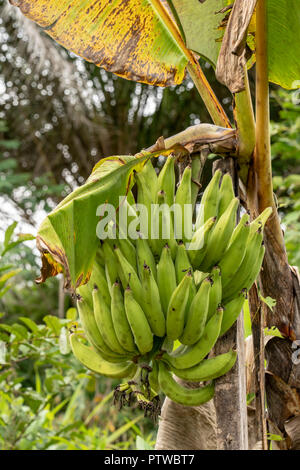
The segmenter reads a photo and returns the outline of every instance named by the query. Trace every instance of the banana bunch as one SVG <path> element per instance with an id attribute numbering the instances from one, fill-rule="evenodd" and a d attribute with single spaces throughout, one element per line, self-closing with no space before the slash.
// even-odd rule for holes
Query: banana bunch
<path id="1" fill-rule="evenodd" d="M 83 332 L 71 331 L 70 342 L 74 355 L 89 369 L 104 376 L 127 380 L 115 389 L 115 401 L 122 406 L 136 402 L 148 414 L 155 417 L 160 413 L 159 392 L 163 393 L 175 402 L 190 406 L 200 405 L 214 397 L 214 379 L 227 373 L 235 364 L 237 352 L 233 350 L 215 357 L 208 357 L 217 340 L 234 324 L 241 310 L 248 291 L 259 274 L 264 254 L 263 228 L 272 210 L 268 208 L 251 223 L 246 212 L 237 223 L 239 200 L 235 197 L 231 177 L 225 173 L 220 184 L 221 172 L 217 170 L 204 192 L 193 223 L 195 195 L 192 190 L 192 166 L 188 164 L 183 173 L 180 183 L 176 189 L 175 160 L 169 156 L 158 177 L 150 161 L 146 164 L 142 172 L 136 174 L 137 200 L 129 193 L 126 202 L 129 218 L 136 226 L 136 237 L 131 237 L 116 225 L 117 238 L 101 240 L 89 282 L 77 289 L 77 304 Z M 193 382 L 205 382 L 201 388 L 187 388 L 175 378 Z M 148 210 L 138 212 L 137 208 L 142 206 Z"/>

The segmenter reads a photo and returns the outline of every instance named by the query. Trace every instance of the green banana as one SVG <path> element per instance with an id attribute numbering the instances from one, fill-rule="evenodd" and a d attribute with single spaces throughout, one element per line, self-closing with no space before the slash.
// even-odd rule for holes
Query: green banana
<path id="1" fill-rule="evenodd" d="M 211 280 L 207 277 L 201 284 L 192 302 L 189 310 L 187 314 L 186 323 L 184 327 L 183 333 L 179 336 L 179 340 L 182 344 L 189 345 L 195 344 L 200 338 L 204 332 L 209 304 L 210 292 L 212 288 L 211 284 Z"/>
<path id="2" fill-rule="evenodd" d="M 111 296 L 111 292 L 112 286 L 116 281 L 119 277 L 118 270 L 118 265 L 116 257 L 114 251 L 111 246 L 108 240 L 107 240 L 102 243 L 103 254 L 105 262 L 105 274 L 109 293 Z M 96 282 L 97 286 L 101 285 L 100 281 Z M 104 295 L 103 291 L 101 295 Z"/>
<path id="3" fill-rule="evenodd" d="M 112 288 L 111 297 L 111 314 L 114 327 L 115 333 L 120 344 L 125 350 L 134 352 L 138 353 L 136 347 L 132 333 L 126 314 L 124 304 L 124 299 L 121 290 L 121 286 L 118 281 L 113 284 Z"/>
<path id="4" fill-rule="evenodd" d="M 259 249 L 258 255 L 254 261 L 252 257 L 252 264 L 249 259 L 247 264 L 248 268 L 242 270 L 240 277 L 236 275 L 233 280 L 234 284 L 234 290 L 227 291 L 223 298 L 224 302 L 228 302 L 236 297 L 237 293 L 244 289 L 247 291 L 249 290 L 256 279 L 260 271 L 264 256 L 265 252 L 265 248 L 262 244 Z"/>
<path id="5" fill-rule="evenodd" d="M 192 269 L 190 261 L 183 241 L 179 241 L 177 248 L 177 251 L 175 261 L 175 267 L 177 283 L 178 284 L 180 283 L 188 269 Z M 186 314 L 188 313 L 191 303 L 197 291 L 194 276 L 193 277 L 192 282 L 190 286 L 189 298 L 187 303 L 186 310 Z"/>
<path id="6" fill-rule="evenodd" d="M 265 224 L 272 213 L 272 207 L 267 207 L 257 218 L 252 221 L 250 225 L 251 225 L 250 233 L 252 233 L 260 229 L 262 231 L 265 225 Z"/>
<path id="7" fill-rule="evenodd" d="M 96 264 L 98 264 L 102 267 L 104 268 L 105 264 L 104 256 L 101 244 L 100 245 L 96 253 L 96 257 L 95 260 Z"/>
<path id="8" fill-rule="evenodd" d="M 236 227 L 229 242 L 228 248 L 219 263 L 219 266 L 221 270 L 222 279 L 222 283 L 224 290 L 231 282 L 233 277 L 238 270 L 242 263 L 245 255 L 248 239 L 250 232 L 249 216 L 246 212 L 242 217 L 239 223 Z"/>
<path id="9" fill-rule="evenodd" d="M 99 330 L 105 342 L 112 351 L 119 354 L 124 354 L 128 353 L 120 344 L 117 338 L 114 328 L 111 312 L 111 308 L 105 302 L 96 284 L 92 293 L 93 297 L 94 313 L 96 323 Z"/>
<path id="10" fill-rule="evenodd" d="M 171 367 L 172 372 L 178 377 L 184 380 L 191 381 L 199 382 L 212 380 L 226 374 L 234 365 L 236 361 L 237 355 L 237 351 L 230 351 L 211 358 L 202 360 L 199 364 L 187 369 L 178 369 Z"/>
<path id="11" fill-rule="evenodd" d="M 134 299 L 133 291 L 129 285 L 125 290 L 124 297 L 124 302 L 126 314 L 129 323 L 134 337 L 135 342 L 141 354 L 145 354 L 151 350 L 153 346 L 153 335 L 150 327 L 144 312 L 138 302 Z"/>
<path id="12" fill-rule="evenodd" d="M 119 206 L 118 214 L 118 218 L 117 225 L 119 236 L 128 237 L 128 228 L 131 223 L 137 219 L 136 204 L 131 190 L 127 195 L 127 197 L 123 199 Z M 134 244 L 134 239 L 133 242 Z"/>
<path id="13" fill-rule="evenodd" d="M 180 352 L 175 351 L 169 354 L 165 352 L 161 358 L 171 366 L 180 369 L 186 369 L 194 366 L 200 362 L 211 351 L 219 336 L 223 313 L 223 308 L 219 307 L 216 312 L 206 325 L 203 334 L 197 343 L 191 346 L 187 346 L 180 348 Z"/>
<path id="14" fill-rule="evenodd" d="M 199 286 L 200 286 L 201 282 L 207 277 L 209 277 L 210 273 L 206 272 L 202 272 L 198 270 L 195 270 L 194 273 L 194 278 L 196 287 Z"/>
<path id="15" fill-rule="evenodd" d="M 171 296 L 177 285 L 176 280 L 176 275 L 174 263 L 173 263 L 169 246 L 166 244 L 162 251 L 162 252 L 157 268 L 157 282 L 162 306 L 164 314 L 167 314 L 168 307 Z"/>
<path id="16" fill-rule="evenodd" d="M 203 226 L 199 227 L 194 234 L 192 238 L 190 243 L 187 244 L 188 255 L 192 265 L 194 269 L 198 269 L 206 255 L 209 237 L 213 228 L 216 218 L 212 217 L 205 222 Z"/>
<path id="17" fill-rule="evenodd" d="M 152 369 L 149 373 L 148 378 L 150 386 L 156 393 L 159 393 L 160 389 L 159 390 L 158 375 L 158 365 L 156 360 L 152 361 Z"/>
<path id="18" fill-rule="evenodd" d="M 70 343 L 73 353 L 78 360 L 86 367 L 96 373 L 107 377 L 114 378 L 120 378 L 133 377 L 138 367 L 134 363 L 130 362 L 111 363 L 105 360 L 95 351 L 81 342 L 77 334 L 74 333 L 70 335 Z"/>
<path id="19" fill-rule="evenodd" d="M 219 195 L 219 182 L 222 174 L 220 170 L 217 170 L 214 174 L 211 180 L 207 186 L 202 196 L 200 205 L 195 225 L 197 229 L 201 226 L 209 219 L 212 217 L 218 217 Z"/>
<path id="20" fill-rule="evenodd" d="M 103 338 L 98 328 L 97 324 L 95 320 L 93 309 L 90 308 L 88 304 L 83 298 L 79 298 L 77 302 L 77 306 L 81 323 L 85 334 L 88 340 L 92 345 L 101 355 L 104 359 L 113 362 L 119 362 L 123 360 L 128 360 L 127 353 L 125 356 L 117 354 L 108 347 Z"/>
<path id="21" fill-rule="evenodd" d="M 232 300 L 224 305 L 224 310 L 222 322 L 220 332 L 220 336 L 221 336 L 227 332 L 235 322 L 240 314 L 244 304 L 245 300 L 245 291 L 241 291 L 239 295 L 237 296 Z"/>
<path id="22" fill-rule="evenodd" d="M 257 277 L 260 271 L 265 253 L 265 248 L 262 244 L 259 251 L 258 256 L 256 263 L 254 263 L 250 273 L 248 277 L 244 280 L 246 290 L 249 291 Z"/>
<path id="23" fill-rule="evenodd" d="M 143 286 L 144 293 L 143 310 L 147 318 L 149 324 L 152 330 L 153 334 L 159 337 L 164 337 L 166 329 L 165 324 L 165 317 L 162 308 L 159 294 L 159 290 L 157 284 L 149 266 L 145 264 L 144 266 L 142 288 Z"/>
<path id="24" fill-rule="evenodd" d="M 192 158 L 191 169 L 192 167 L 191 182 L 192 180 L 191 189 L 191 199 L 193 211 L 195 207 L 199 191 L 200 185 L 201 184 L 199 184 L 202 171 L 202 165 L 201 158 L 200 154 L 194 154 L 190 157 Z"/>
<path id="25" fill-rule="evenodd" d="M 227 247 L 236 223 L 236 219 L 239 202 L 239 198 L 234 198 L 231 202 L 226 210 L 220 218 L 216 223 L 211 233 L 208 241 L 206 254 L 203 261 L 201 266 L 203 270 L 208 269 L 220 261 Z"/>
<path id="26" fill-rule="evenodd" d="M 155 169 L 152 164 L 150 159 L 144 166 L 143 169 L 140 174 L 142 175 L 145 183 L 148 187 L 151 193 L 152 200 L 155 201 L 156 196 L 158 189 L 159 191 L 158 182 L 158 178 Z"/>
<path id="27" fill-rule="evenodd" d="M 159 362 L 158 380 L 159 386 L 163 393 L 169 398 L 173 401 L 182 405 L 193 406 L 197 406 L 202 404 L 208 401 L 213 398 L 214 394 L 214 385 L 213 383 L 200 388 L 193 389 L 189 389 L 181 385 L 173 379 L 172 375 L 165 365 L 161 362 Z"/>
<path id="28" fill-rule="evenodd" d="M 192 236 L 192 214 L 193 216 L 191 193 L 191 166 L 187 166 L 184 171 L 178 188 L 175 195 L 175 199 L 174 230 L 176 239 L 191 240 Z M 177 227 L 176 222 L 179 221 L 179 215 L 181 220 L 181 226 Z"/>
<path id="29" fill-rule="evenodd" d="M 228 207 L 232 200 L 235 196 L 233 186 L 232 179 L 230 175 L 231 174 L 225 174 L 222 179 L 221 185 L 220 186 L 219 199 L 218 218 L 222 217 L 221 216 L 225 211 Z"/>
<path id="30" fill-rule="evenodd" d="M 139 211 L 140 213 L 139 217 L 140 221 L 140 232 L 143 234 L 144 238 L 148 238 L 151 243 L 151 229 L 152 225 L 151 206 L 153 203 L 152 195 L 149 187 L 145 184 L 144 179 L 140 173 L 136 173 L 135 177 L 136 179 L 138 191 L 137 192 L 137 203 L 143 207 L 143 210 Z M 136 206 L 136 207 L 138 211 L 138 206 Z"/>
<path id="31" fill-rule="evenodd" d="M 120 247 L 121 251 L 130 264 L 137 270 L 136 249 L 135 247 L 128 238 L 119 238 L 115 240 L 116 245 Z"/>
<path id="32" fill-rule="evenodd" d="M 212 286 L 209 293 L 209 299 L 207 315 L 207 320 L 209 320 L 213 315 L 216 312 L 217 308 L 221 302 L 222 298 L 222 283 L 223 277 L 222 279 L 221 274 L 220 267 L 216 266 L 212 269 L 211 274 Z"/>
<path id="33" fill-rule="evenodd" d="M 136 245 L 137 263 L 139 278 L 142 279 L 145 263 L 150 268 L 153 275 L 156 281 L 157 281 L 157 272 L 156 263 L 151 249 L 149 245 L 147 240 L 142 237 L 142 234 L 136 241 Z"/>
<path id="34" fill-rule="evenodd" d="M 252 256 L 260 249 L 262 242 L 263 236 L 260 230 L 249 235 L 245 254 L 242 262 L 238 270 L 234 275 L 231 280 L 230 285 L 227 285 L 226 288 L 222 287 L 222 294 L 223 302 L 227 302 L 235 297 L 243 288 L 247 287 L 249 277 L 252 277 L 252 272 L 257 272 L 256 276 L 257 275 L 261 267 L 262 258 Z"/>
<path id="35" fill-rule="evenodd" d="M 88 304 L 91 309 L 93 309 L 92 291 L 95 283 L 99 284 L 104 297 L 106 302 L 110 305 L 110 295 L 108 289 L 107 284 L 104 267 L 98 263 L 97 259 L 93 265 L 93 267 L 90 279 L 87 283 L 77 288 L 77 292 Z"/>
<path id="36" fill-rule="evenodd" d="M 176 241 L 174 237 L 174 233 L 172 215 L 169 207 L 165 201 L 165 194 L 163 190 L 158 193 L 158 203 L 155 207 L 153 216 L 152 220 L 153 224 L 152 227 L 153 231 L 152 238 L 152 244 L 154 248 L 154 253 L 159 257 L 165 244 L 167 243 L 171 250 L 171 254 L 173 259 L 175 259 L 177 249 L 177 245 Z"/>
<path id="37" fill-rule="evenodd" d="M 189 270 L 173 292 L 170 299 L 167 312 L 166 323 L 166 334 L 169 339 L 175 340 L 179 338 L 183 331 L 184 326 L 185 314 L 187 304 L 189 296 L 190 286 L 192 282 L 192 274 L 190 270 Z"/>
<path id="38" fill-rule="evenodd" d="M 157 191 L 164 191 L 166 199 L 165 202 L 170 206 L 172 206 L 174 202 L 175 184 L 175 169 L 174 167 L 175 159 L 173 156 L 169 156 L 166 161 L 163 167 L 158 176 L 157 181 Z M 155 197 L 155 201 L 157 200 Z"/>
<path id="39" fill-rule="evenodd" d="M 114 250 L 115 254 L 119 263 L 119 273 L 122 285 L 124 289 L 128 286 L 129 282 L 134 294 L 136 300 L 142 305 L 143 299 L 143 291 L 141 283 L 139 278 L 134 267 L 127 260 L 119 248 L 115 245 Z"/>
<path id="40" fill-rule="evenodd" d="M 192 267 L 183 241 L 181 239 L 178 243 L 176 255 L 175 260 L 175 267 L 177 283 L 178 285 L 185 275 L 186 271 Z"/>

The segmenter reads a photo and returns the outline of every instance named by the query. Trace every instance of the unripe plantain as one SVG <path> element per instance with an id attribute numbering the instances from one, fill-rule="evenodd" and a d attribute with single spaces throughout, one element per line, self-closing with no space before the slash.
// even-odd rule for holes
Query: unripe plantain
<path id="1" fill-rule="evenodd" d="M 172 258 L 175 259 L 177 249 L 177 245 L 176 241 L 174 237 L 174 233 L 172 215 L 168 205 L 165 201 L 165 195 L 164 191 L 159 191 L 157 199 L 157 204 L 155 207 L 152 220 L 152 243 L 154 254 L 158 257 L 160 257 L 163 248 L 166 243 L 170 247 Z"/>
<path id="2" fill-rule="evenodd" d="M 157 191 L 164 191 L 166 198 L 165 202 L 170 206 L 174 203 L 175 183 L 175 169 L 174 167 L 175 159 L 173 156 L 169 156 L 166 161 L 163 167 L 158 176 L 157 181 Z"/>
<path id="3" fill-rule="evenodd" d="M 219 182 L 222 174 L 220 170 L 217 170 L 214 174 L 210 182 L 207 186 L 202 196 L 200 205 L 196 221 L 196 230 L 208 220 L 212 217 L 218 217 L 219 195 Z"/>
<path id="4" fill-rule="evenodd" d="M 105 342 L 110 349 L 115 352 L 121 354 L 126 354 L 127 352 L 120 344 L 118 340 L 115 332 L 111 314 L 111 308 L 105 303 L 101 294 L 97 286 L 95 285 L 92 295 L 93 295 L 94 313 L 96 322 L 99 330 Z"/>
<path id="5" fill-rule="evenodd" d="M 157 274 L 156 263 L 151 249 L 146 239 L 143 239 L 142 234 L 136 241 L 136 246 L 137 262 L 139 278 L 142 279 L 143 275 L 144 265 L 145 264 L 150 267 L 152 273 L 156 281 L 157 279 Z"/>
<path id="6" fill-rule="evenodd" d="M 272 207 L 267 207 L 256 219 L 251 222 L 250 227 L 250 233 L 252 233 L 258 230 L 263 230 L 266 223 L 268 219 L 272 213 Z"/>
<path id="7" fill-rule="evenodd" d="M 142 286 L 144 290 L 143 310 L 154 335 L 162 338 L 165 334 L 166 329 L 165 326 L 165 319 L 161 304 L 158 287 L 150 268 L 145 263 L 144 267 L 143 278 Z"/>
<path id="8" fill-rule="evenodd" d="M 107 377 L 116 378 L 120 378 L 133 377 L 137 369 L 137 366 L 131 362 L 127 362 L 113 363 L 106 361 L 95 351 L 81 342 L 77 334 L 74 333 L 70 335 L 70 343 L 73 353 L 78 360 L 86 367 L 96 373 Z"/>
<path id="9" fill-rule="evenodd" d="M 191 268 L 191 263 L 187 254 L 187 251 L 183 242 L 184 241 L 179 241 L 178 243 L 176 255 L 175 260 L 175 265 L 177 284 L 179 284 L 182 279 L 185 275 L 186 271 Z"/>
<path id="10" fill-rule="evenodd" d="M 254 271 L 258 273 L 261 266 L 262 258 L 257 256 L 260 251 L 263 236 L 260 230 L 249 235 L 246 248 L 245 254 L 242 262 L 238 270 L 232 278 L 231 283 L 224 288 L 224 286 L 222 296 L 224 302 L 227 302 L 235 297 L 240 293 L 242 289 L 247 287 L 249 278 Z"/>
<path id="11" fill-rule="evenodd" d="M 185 313 L 189 295 L 190 286 L 192 282 L 192 275 L 190 270 L 185 275 L 172 294 L 169 303 L 167 312 L 166 323 L 166 333 L 168 338 L 174 340 L 178 339 L 182 333 L 184 327 Z"/>
<path id="12" fill-rule="evenodd" d="M 232 200 L 235 196 L 233 186 L 232 179 L 230 175 L 231 174 L 225 174 L 222 179 L 222 181 L 220 186 L 219 199 L 218 217 L 219 219 L 224 212 L 225 212 Z"/>
<path id="13" fill-rule="evenodd" d="M 88 340 L 95 349 L 95 350 L 99 352 L 104 359 L 113 362 L 120 362 L 125 359 L 128 360 L 127 355 L 120 355 L 111 350 L 107 345 L 104 340 L 98 328 L 97 324 L 95 320 L 93 309 L 92 310 L 84 299 L 85 298 L 80 298 L 77 302 L 78 311 L 80 320 L 85 334 Z"/>
<path id="14" fill-rule="evenodd" d="M 184 380 L 197 382 L 208 381 L 219 377 L 226 374 L 234 365 L 236 361 L 237 355 L 236 351 L 231 350 L 227 353 L 224 353 L 214 357 L 207 359 L 202 360 L 199 364 L 187 369 L 178 369 L 171 367 L 172 372 L 178 377 Z"/>
<path id="15" fill-rule="evenodd" d="M 145 183 L 148 187 L 151 193 L 152 199 L 154 202 L 158 189 L 159 191 L 158 184 L 158 178 L 155 169 L 152 164 L 150 159 L 148 160 L 146 164 L 145 164 L 141 173 L 140 173 L 143 177 Z"/>
<path id="16" fill-rule="evenodd" d="M 207 316 L 207 320 L 209 320 L 215 313 L 222 299 L 222 278 L 220 269 L 217 265 L 212 269 L 211 274 L 211 276 L 212 286 L 209 293 L 209 298 Z"/>
<path id="17" fill-rule="evenodd" d="M 170 299 L 177 285 L 176 280 L 176 275 L 174 263 L 173 263 L 169 246 L 167 244 L 163 249 L 157 268 L 157 282 L 162 306 L 164 314 L 167 314 L 168 307 Z"/>
<path id="18" fill-rule="evenodd" d="M 190 243 L 187 244 L 188 255 L 192 265 L 194 269 L 199 269 L 202 262 L 206 255 L 207 251 L 209 237 L 213 229 L 216 219 L 214 216 L 205 222 L 203 226 L 199 227 L 194 234 L 192 238 Z"/>
<path id="19" fill-rule="evenodd" d="M 206 322 L 209 303 L 210 292 L 212 287 L 209 277 L 201 283 L 200 287 L 193 300 L 187 313 L 186 322 L 183 332 L 179 339 L 181 343 L 187 345 L 191 345 L 195 343 L 199 340 L 202 335 L 204 331 Z"/>
<path id="20" fill-rule="evenodd" d="M 222 321 L 223 312 L 223 308 L 219 307 L 217 311 L 212 318 L 208 321 L 203 334 L 197 343 L 191 346 L 184 346 L 179 353 L 175 350 L 172 354 L 164 353 L 162 356 L 162 360 L 166 362 L 171 366 L 180 369 L 184 369 L 195 366 L 197 364 L 209 353 L 218 339 Z"/>
<path id="21" fill-rule="evenodd" d="M 108 240 L 106 240 L 102 243 L 103 257 L 104 255 L 105 265 L 105 273 L 107 284 L 109 291 L 109 292 L 111 296 L 111 292 L 112 286 L 116 281 L 119 277 L 118 270 L 118 265 L 116 257 L 114 251 L 111 246 Z M 101 285 L 101 281 L 96 282 L 95 280 L 94 284 L 97 284 L 97 286 Z M 101 295 L 104 295 L 103 291 Z"/>
<path id="22" fill-rule="evenodd" d="M 124 299 L 121 290 L 121 286 L 118 281 L 113 284 L 112 288 L 111 299 L 111 314 L 115 332 L 118 340 L 121 346 L 126 350 L 138 353 L 136 347 L 132 333 L 126 314 L 124 304 Z"/>
<path id="23" fill-rule="evenodd" d="M 179 241 L 177 248 L 177 251 L 175 261 L 175 265 L 177 284 L 179 284 L 188 270 L 191 269 L 191 263 L 187 254 L 187 251 L 183 242 L 184 241 Z M 197 291 L 195 283 L 194 276 L 193 275 L 192 284 L 191 282 L 189 297 L 186 308 L 186 316 L 195 295 Z"/>
<path id="24" fill-rule="evenodd" d="M 143 292 L 141 282 L 134 268 L 127 260 L 122 253 L 119 248 L 115 246 L 114 249 L 115 254 L 119 263 L 118 270 L 122 285 L 124 289 L 128 286 L 129 282 L 134 294 L 136 300 L 142 305 L 143 299 Z"/>
<path id="25" fill-rule="evenodd" d="M 136 175 L 137 189 L 138 187 L 137 196 L 137 203 L 145 207 L 145 211 L 140 211 L 139 217 L 141 222 L 140 225 L 140 232 L 143 234 L 144 238 L 148 238 L 151 243 L 151 229 L 152 223 L 151 210 L 151 206 L 153 202 L 152 196 L 149 187 L 145 183 L 143 178 L 138 172 Z"/>
<path id="26" fill-rule="evenodd" d="M 227 332 L 235 322 L 240 314 L 244 304 L 245 300 L 246 290 L 245 291 L 241 291 L 239 295 L 235 297 L 235 298 L 224 305 L 224 310 L 221 328 L 220 331 L 220 336 L 221 336 Z"/>
<path id="27" fill-rule="evenodd" d="M 238 270 L 242 263 L 245 255 L 247 244 L 248 239 L 250 231 L 249 218 L 249 214 L 244 214 L 235 229 L 229 242 L 228 247 L 224 255 L 220 261 L 219 264 L 221 270 L 222 278 L 222 284 L 224 289 L 230 284 L 233 277 Z"/>
<path id="28" fill-rule="evenodd" d="M 124 302 L 126 314 L 129 323 L 134 337 L 135 342 L 141 354 L 145 354 L 151 350 L 153 346 L 153 335 L 150 327 L 144 312 L 139 304 L 134 297 L 133 292 L 130 286 L 125 289 L 124 296 Z"/>
<path id="29" fill-rule="evenodd" d="M 180 237 L 184 240 L 191 240 L 192 236 L 192 214 L 191 185 L 191 166 L 187 166 L 184 171 L 178 188 L 175 195 L 175 206 L 174 225 L 180 215 L 181 222 L 181 227 L 175 227 L 176 238 L 178 238 L 178 229 L 180 229 L 179 239 Z M 179 211 L 179 214 L 176 212 Z"/>
<path id="30" fill-rule="evenodd" d="M 205 270 L 209 269 L 220 261 L 223 255 L 226 250 L 233 231 L 236 223 L 236 219 L 239 202 L 238 198 L 234 198 L 226 210 L 217 222 L 213 228 L 210 235 L 208 242 L 206 255 L 201 265 L 202 269 Z"/>
<path id="31" fill-rule="evenodd" d="M 95 283 L 99 284 L 103 295 L 107 304 L 110 304 L 110 295 L 106 279 L 104 267 L 97 262 L 97 260 L 93 263 L 93 267 L 90 279 L 87 283 L 77 288 L 77 292 L 84 300 L 89 305 L 90 309 L 93 309 L 93 304 L 92 293 L 93 287 Z"/>
<path id="32" fill-rule="evenodd" d="M 197 198 L 199 191 L 200 185 L 199 183 L 202 171 L 202 164 L 201 159 L 199 154 L 195 154 L 191 156 L 192 160 L 191 166 L 192 170 L 191 179 L 192 180 L 191 187 L 191 195 L 192 207 L 194 211 L 194 209 L 196 204 Z"/>
<path id="33" fill-rule="evenodd" d="M 128 238 L 119 238 L 115 240 L 114 240 L 116 245 L 120 247 L 121 251 L 129 263 L 137 270 L 136 247 L 135 249 L 135 247 Z"/>
<path id="34" fill-rule="evenodd" d="M 163 393 L 167 396 L 173 401 L 182 405 L 191 406 L 198 406 L 210 400 L 214 395 L 214 384 L 207 385 L 201 388 L 193 389 L 189 389 L 181 385 L 173 379 L 172 375 L 163 362 L 159 362 L 159 367 L 158 378 L 159 386 Z"/>

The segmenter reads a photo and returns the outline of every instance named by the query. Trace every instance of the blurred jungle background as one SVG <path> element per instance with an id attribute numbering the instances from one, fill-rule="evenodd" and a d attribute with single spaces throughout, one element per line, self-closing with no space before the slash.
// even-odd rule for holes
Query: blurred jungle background
<path id="1" fill-rule="evenodd" d="M 35 279 L 39 276 L 40 262 L 34 239 L 39 223 L 58 202 L 88 177 L 94 165 L 100 158 L 112 155 L 133 154 L 153 144 L 159 136 L 171 136 L 191 125 L 211 121 L 190 79 L 175 88 L 161 89 L 121 79 L 86 62 L 57 45 L 34 24 L 21 15 L 5 0 L 0 0 L 0 449 L 150 449 L 154 447 L 157 427 L 139 410 L 119 410 L 112 405 L 113 380 L 96 377 L 81 366 L 70 352 L 66 335 L 68 322 L 76 318 L 76 310 L 70 297 L 63 292 L 61 278 L 52 278 L 42 285 L 35 285 Z M 300 93 L 284 91 L 271 84 L 271 126 L 274 190 L 281 217 L 290 264 L 300 266 L 299 238 L 300 232 Z M 203 70 L 228 114 L 232 118 L 232 104 L 229 92 L 215 80 L 213 68 L 203 61 Z M 253 69 L 249 75 L 253 85 L 254 73 Z"/>

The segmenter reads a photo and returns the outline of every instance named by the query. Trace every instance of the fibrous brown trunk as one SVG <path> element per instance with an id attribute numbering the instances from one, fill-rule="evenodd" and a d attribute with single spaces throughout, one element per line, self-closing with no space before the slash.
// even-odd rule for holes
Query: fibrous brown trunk
<path id="1" fill-rule="evenodd" d="M 166 398 L 163 405 L 159 425 L 155 450 L 212 450 L 217 448 L 216 435 L 216 419 L 213 401 L 210 401 L 200 406 L 191 407 L 182 405 L 175 403 L 168 398 Z M 195 386 L 195 384 L 190 384 L 184 382 L 185 386 Z"/>

